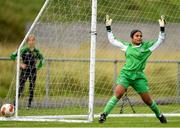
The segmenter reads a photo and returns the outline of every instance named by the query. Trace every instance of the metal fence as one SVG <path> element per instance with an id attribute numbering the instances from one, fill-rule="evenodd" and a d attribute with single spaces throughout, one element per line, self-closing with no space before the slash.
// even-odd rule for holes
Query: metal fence
<path id="1" fill-rule="evenodd" d="M 51 63 L 54 62 L 81 62 L 85 63 L 90 62 L 90 59 L 84 58 L 46 58 L 46 63 L 47 69 L 46 67 L 47 72 L 46 77 L 46 97 L 48 98 L 50 78 L 51 73 L 50 75 Z M 175 64 L 177 65 L 177 69 L 176 84 L 176 100 L 179 104 L 180 102 L 180 61 L 172 60 L 151 60 L 146 63 L 158 63 L 171 64 Z M 114 67 L 114 71 L 113 71 L 114 76 L 112 77 L 114 77 L 114 81 L 116 80 L 118 72 L 117 73 L 118 69 L 118 63 L 126 62 L 124 61 L 126 60 L 110 59 L 96 59 L 96 62 L 105 63 L 113 63 Z M 0 61 L 10 61 L 10 58 L 6 57 L 0 57 Z"/>

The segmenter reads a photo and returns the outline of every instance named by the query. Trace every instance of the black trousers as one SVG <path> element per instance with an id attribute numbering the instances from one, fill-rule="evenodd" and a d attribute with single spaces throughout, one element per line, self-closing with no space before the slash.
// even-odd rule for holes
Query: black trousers
<path id="1" fill-rule="evenodd" d="M 37 69 L 35 68 L 28 68 L 26 69 L 21 69 L 20 80 L 19 90 L 18 97 L 20 97 L 24 89 L 25 84 L 28 78 L 29 78 L 29 94 L 28 107 L 32 106 L 31 105 L 32 99 L 33 101 L 34 91 L 35 85 L 37 73 Z"/>

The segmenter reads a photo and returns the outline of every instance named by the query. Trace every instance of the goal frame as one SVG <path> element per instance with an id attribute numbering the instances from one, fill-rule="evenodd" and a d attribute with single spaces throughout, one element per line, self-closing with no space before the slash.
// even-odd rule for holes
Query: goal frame
<path id="1" fill-rule="evenodd" d="M 19 106 L 18 102 L 19 98 L 18 97 L 19 88 L 20 78 L 19 80 L 20 74 L 20 51 L 23 46 L 25 43 L 28 37 L 37 23 L 45 9 L 49 2 L 49 0 L 46 0 L 44 4 L 40 10 L 40 11 L 32 24 L 30 28 L 26 34 L 17 51 L 17 59 L 16 74 L 16 91 L 15 106 L 15 118 L 18 118 L 18 104 Z"/>
<path id="2" fill-rule="evenodd" d="M 71 115 L 53 116 L 18 116 L 18 105 L 19 107 L 18 100 L 19 100 L 18 96 L 20 79 L 19 80 L 20 72 L 20 51 L 23 46 L 25 43 L 28 37 L 38 22 L 44 11 L 49 3 L 50 0 L 46 0 L 43 5 L 35 19 L 30 28 L 26 34 L 23 40 L 19 46 L 17 53 L 17 57 L 16 76 L 16 89 L 15 108 L 15 113 L 14 117 L 10 118 L 0 118 L 0 120 L 22 121 L 51 121 L 70 122 L 92 122 L 94 118 L 94 114 L 93 116 L 94 110 L 93 111 L 94 101 L 94 94 L 95 76 L 95 58 L 96 40 L 96 35 L 97 37 L 96 30 L 97 10 L 97 0 L 92 0 L 92 4 L 91 22 L 91 41 L 90 58 L 89 81 L 89 98 L 88 111 L 87 115 Z M 72 120 L 72 116 L 74 118 L 83 118 L 86 120 Z M 69 118 L 71 118 L 70 120 L 66 120 Z"/>
<path id="3" fill-rule="evenodd" d="M 90 57 L 89 82 L 89 98 L 88 111 L 87 115 L 63 115 L 55 116 L 51 115 L 47 116 L 18 116 L 18 92 L 19 86 L 20 66 L 20 50 L 25 43 L 28 37 L 38 22 L 44 11 L 49 3 L 50 0 L 46 0 L 39 12 L 37 16 L 32 24 L 30 28 L 26 34 L 23 40 L 19 46 L 17 53 L 18 53 L 17 56 L 16 75 L 16 86 L 15 113 L 14 117 L 7 118 L 3 117 L 0 117 L 0 120 L 5 121 L 50 121 L 65 122 L 80 123 L 84 123 L 93 122 L 94 118 L 96 118 L 100 116 L 96 114 L 94 114 L 94 96 L 95 76 L 95 65 L 96 55 L 95 57 L 96 51 L 96 42 L 97 34 L 96 30 L 97 20 L 97 0 L 92 0 L 92 4 L 91 9 L 92 9 L 91 18 L 91 33 L 90 31 L 91 36 L 91 40 Z M 109 117 L 155 117 L 155 115 L 153 114 L 110 114 Z M 165 113 L 164 115 L 168 117 L 180 117 L 180 114 L 176 113 Z M 76 117 L 77 119 L 77 120 L 75 119 Z"/>

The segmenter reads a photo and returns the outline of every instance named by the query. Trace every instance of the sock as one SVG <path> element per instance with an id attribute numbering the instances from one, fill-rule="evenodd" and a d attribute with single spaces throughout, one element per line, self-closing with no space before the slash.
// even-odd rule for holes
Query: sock
<path id="1" fill-rule="evenodd" d="M 156 117 L 160 117 L 161 113 L 155 101 L 153 101 L 150 107 L 153 112 L 155 113 Z"/>
<path id="2" fill-rule="evenodd" d="M 119 100 L 120 99 L 117 99 L 114 95 L 108 102 L 105 107 L 103 113 L 107 114 L 105 115 L 107 116 L 111 111 Z"/>

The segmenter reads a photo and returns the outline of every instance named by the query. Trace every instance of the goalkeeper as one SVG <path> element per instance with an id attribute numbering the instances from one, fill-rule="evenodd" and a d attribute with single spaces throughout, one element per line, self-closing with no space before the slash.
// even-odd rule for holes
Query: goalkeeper
<path id="1" fill-rule="evenodd" d="M 20 55 L 22 60 L 22 63 L 20 65 L 21 74 L 20 75 L 20 83 L 19 88 L 18 97 L 20 97 L 24 89 L 25 83 L 29 77 L 30 86 L 29 84 L 29 98 L 27 108 L 28 110 L 31 106 L 31 103 L 33 99 L 35 85 L 37 73 L 37 69 L 39 69 L 43 66 L 44 62 L 44 58 L 43 56 L 37 48 L 35 48 L 35 36 L 33 35 L 29 35 L 27 39 L 27 46 L 23 47 L 20 51 Z M 10 57 L 12 60 L 16 60 L 17 56 L 17 51 L 13 53 L 12 54 Z M 38 59 L 39 61 L 38 66 L 37 63 Z"/>
<path id="2" fill-rule="evenodd" d="M 134 89 L 140 96 L 146 105 L 148 105 L 153 112 L 154 112 L 156 116 L 160 121 L 162 123 L 167 123 L 167 121 L 165 117 L 160 111 L 156 103 L 151 97 L 149 91 L 148 83 L 145 75 L 143 71 L 146 65 L 146 62 L 148 58 L 152 53 L 155 50 L 160 46 L 160 44 L 164 42 L 165 38 L 165 20 L 163 16 L 162 15 L 160 20 L 159 18 L 160 30 L 158 40 L 154 41 L 146 41 L 146 42 L 142 40 L 142 32 L 139 30 L 133 30 L 130 34 L 131 40 L 132 38 L 132 43 L 130 43 L 120 40 L 116 39 L 113 34 L 111 28 L 112 19 L 109 19 L 109 17 L 107 14 L 106 19 L 106 26 L 108 38 L 110 43 L 118 47 L 123 51 L 125 52 L 126 60 L 125 64 L 122 69 L 116 81 L 117 86 L 116 86 L 115 90 L 115 94 L 107 103 L 102 114 L 100 115 L 99 122 L 102 123 L 106 120 L 106 118 L 116 104 L 123 95 L 127 90 L 129 86 L 132 86 Z"/>

